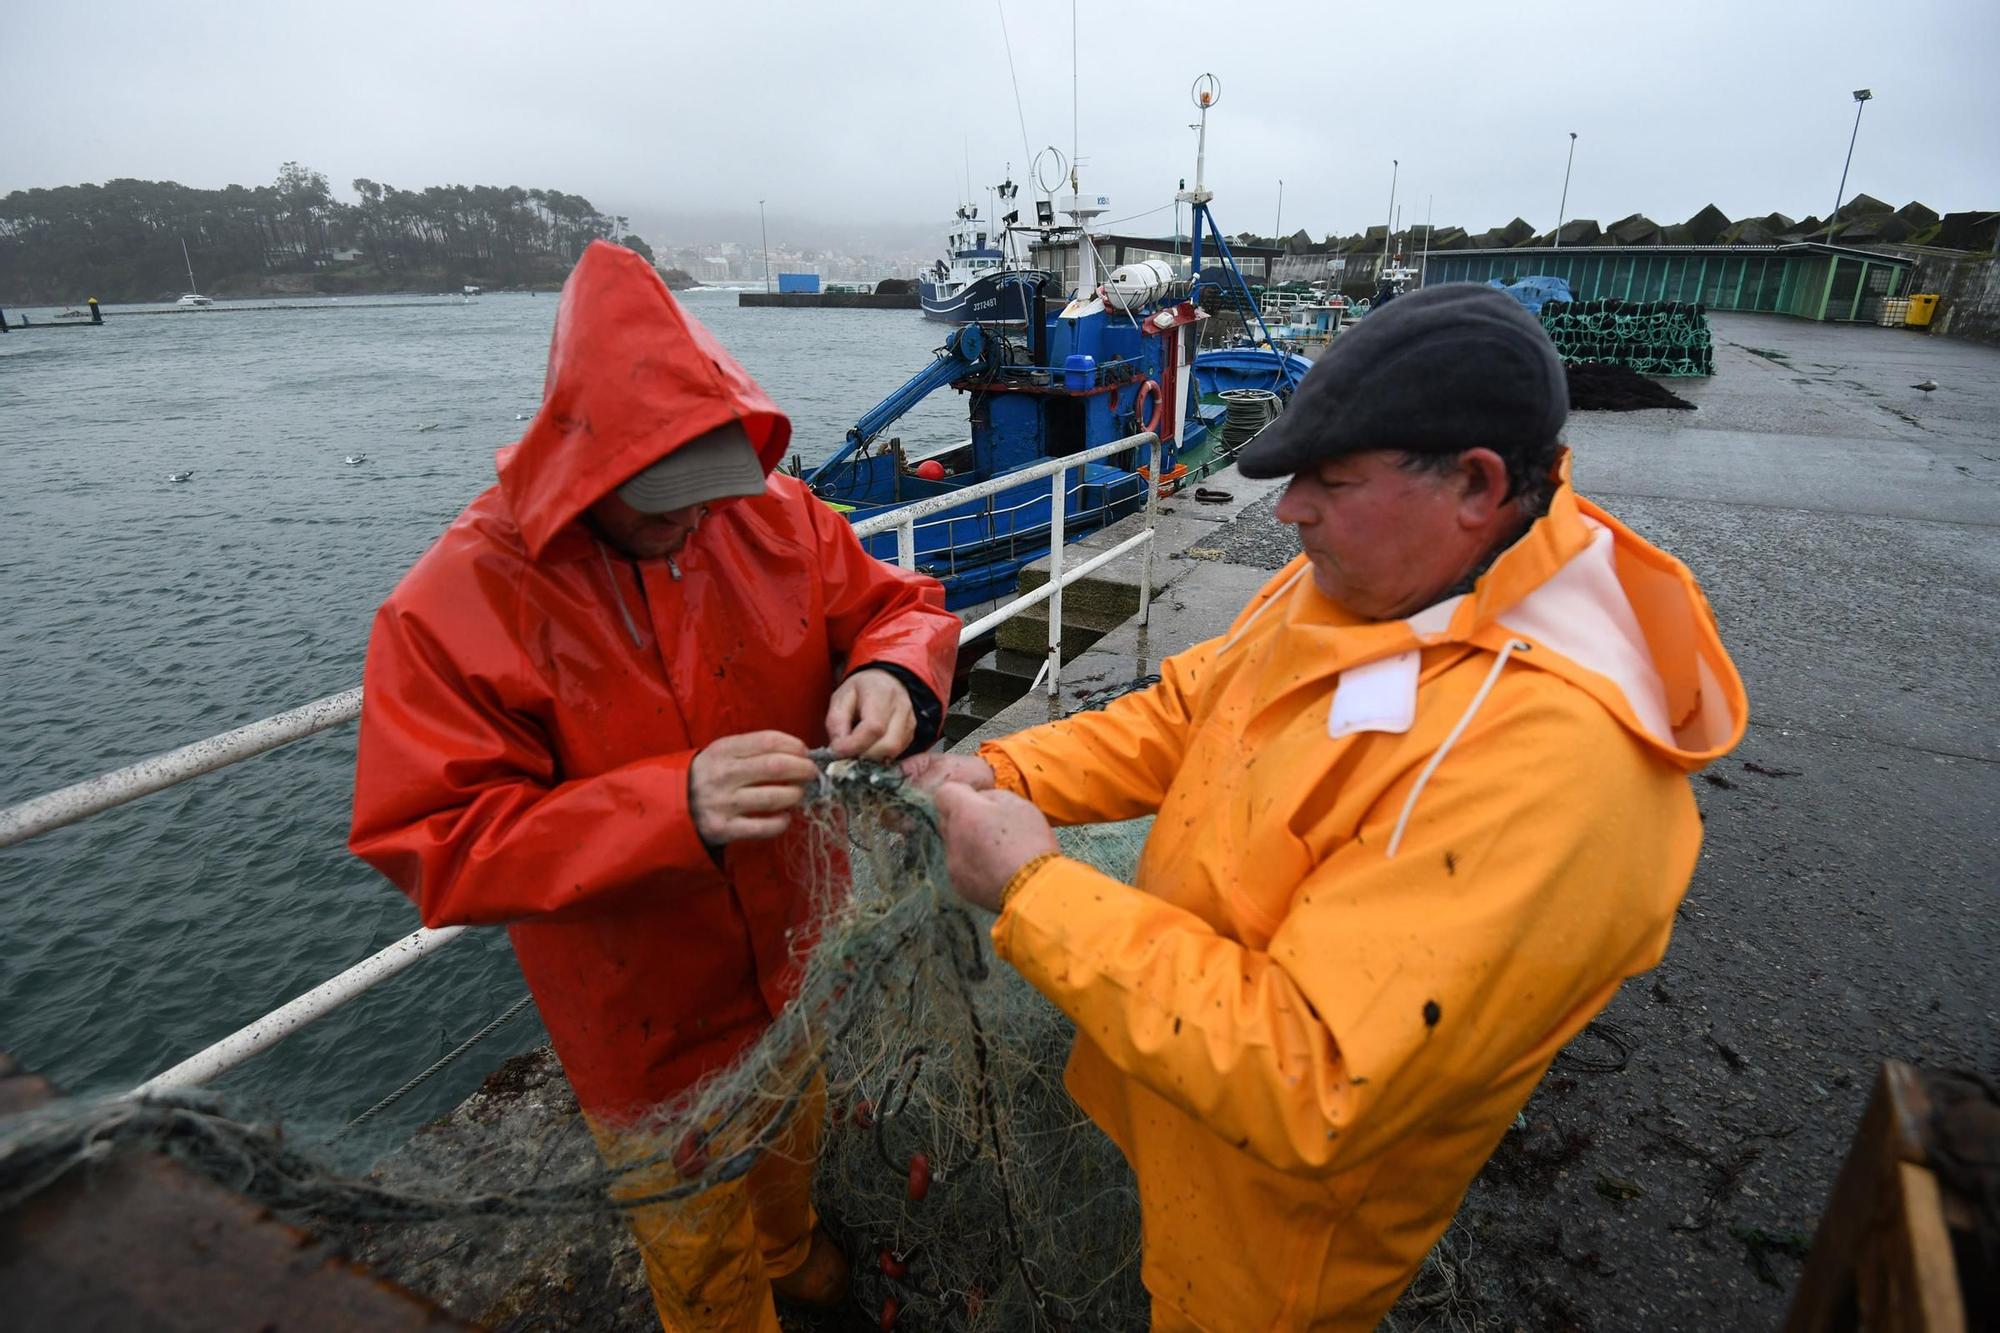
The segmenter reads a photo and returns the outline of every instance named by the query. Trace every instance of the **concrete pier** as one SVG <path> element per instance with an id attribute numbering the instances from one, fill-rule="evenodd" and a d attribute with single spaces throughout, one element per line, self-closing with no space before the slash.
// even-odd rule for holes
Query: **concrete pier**
<path id="1" fill-rule="evenodd" d="M 853 309 L 913 310 L 921 308 L 918 294 L 912 291 L 904 293 L 823 292 L 813 293 L 745 292 L 738 293 L 739 307 L 822 308 Z"/>

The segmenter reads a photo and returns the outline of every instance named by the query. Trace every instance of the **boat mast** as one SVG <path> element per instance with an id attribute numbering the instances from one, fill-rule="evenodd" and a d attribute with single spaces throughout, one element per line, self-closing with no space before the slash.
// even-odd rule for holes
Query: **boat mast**
<path id="1" fill-rule="evenodd" d="M 1392 186 L 1388 218 L 1385 224 L 1385 239 L 1380 279 L 1387 281 L 1390 259 L 1390 245 L 1395 219 L 1395 199 L 1397 178 L 1399 171 L 1399 159 L 1392 159 Z"/>
<path id="2" fill-rule="evenodd" d="M 194 294 L 198 292 L 191 266 L 191 260 L 183 237 L 181 239 L 186 267 L 190 294 Z"/>
<path id="3" fill-rule="evenodd" d="M 1195 81 L 1191 89 L 1191 98 L 1199 109 L 1197 165 L 1194 189 L 1176 192 L 1176 202 L 1190 203 L 1190 279 L 1200 270 L 1202 221 L 1207 215 L 1206 204 L 1213 196 L 1205 189 L 1205 154 L 1206 120 L 1209 109 L 1219 100 L 1219 83 L 1212 74 L 1204 74 Z M 1213 220 L 1209 218 L 1212 231 Z"/>
<path id="4" fill-rule="evenodd" d="M 1081 194 L 1078 170 L 1073 159 L 1070 176 L 1072 194 L 1070 211 L 1078 229 L 1078 288 L 1076 297 L 1087 301 L 1097 285 L 1094 247 L 1089 230 L 1089 218 L 1096 211 L 1086 206 Z"/>
<path id="5" fill-rule="evenodd" d="M 1072 0 L 1072 151 L 1070 160 L 1071 214 L 1078 228 L 1078 299 L 1088 300 L 1096 286 L 1095 255 L 1089 231 L 1089 217 L 1081 194 L 1079 150 L 1080 145 L 1078 41 L 1076 0 Z"/>
<path id="6" fill-rule="evenodd" d="M 1426 221 L 1425 225 L 1426 231 L 1420 268 L 1418 286 L 1422 287 L 1427 279 L 1427 269 L 1428 251 L 1432 230 L 1432 211 L 1434 203 L 1434 194 L 1427 197 Z"/>

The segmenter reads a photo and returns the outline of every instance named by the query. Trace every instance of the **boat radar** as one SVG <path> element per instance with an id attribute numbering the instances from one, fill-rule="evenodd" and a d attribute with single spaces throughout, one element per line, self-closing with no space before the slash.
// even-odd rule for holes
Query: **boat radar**
<path id="1" fill-rule="evenodd" d="M 1080 318 L 1102 310 L 1105 305 L 1099 292 L 1094 243 L 1090 230 L 1090 220 L 1109 209 L 1109 197 L 1104 195 L 1083 195 L 1079 188 L 1077 171 L 1073 163 L 1069 177 L 1072 193 L 1059 201 L 1057 208 L 1073 217 L 1077 232 L 1078 264 L 1078 283 L 1072 298 L 1060 315 L 1065 319 Z"/>

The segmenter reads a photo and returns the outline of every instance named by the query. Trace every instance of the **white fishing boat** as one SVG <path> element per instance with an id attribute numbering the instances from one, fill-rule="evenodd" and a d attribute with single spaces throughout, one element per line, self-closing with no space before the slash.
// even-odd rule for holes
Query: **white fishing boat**
<path id="1" fill-rule="evenodd" d="M 1023 323 L 1032 317 L 1033 299 L 1044 277 L 1010 253 L 1016 213 L 982 222 L 977 204 L 959 206 L 948 239 L 948 258 L 937 261 L 930 272 L 918 280 L 920 303 L 926 318 L 953 323 Z M 1019 189 L 1010 179 L 992 189 L 1002 204 L 1013 200 Z"/>
<path id="2" fill-rule="evenodd" d="M 176 302 L 178 306 L 191 308 L 212 306 L 213 301 L 210 297 L 200 294 L 192 272 L 191 261 L 184 239 L 182 239 L 184 262 L 187 267 L 188 291 L 180 296 Z"/>

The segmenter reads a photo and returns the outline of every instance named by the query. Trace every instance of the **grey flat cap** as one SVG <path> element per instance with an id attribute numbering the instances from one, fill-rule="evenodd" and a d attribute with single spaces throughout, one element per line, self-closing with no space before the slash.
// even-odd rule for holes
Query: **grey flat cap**
<path id="1" fill-rule="evenodd" d="M 740 427 L 710 433 L 680 446 L 615 489 L 620 499 L 639 513 L 662 513 L 733 497 L 755 496 L 764 492 L 767 480 L 757 455 Z"/>
<path id="2" fill-rule="evenodd" d="M 1505 456 L 1556 440 L 1568 414 L 1567 379 L 1561 359 L 1537 319 L 1507 293 L 1481 284 L 1458 283 L 1420 289 L 1383 305 L 1337 339 L 1308 372 L 1283 415 L 1238 457 L 1238 471 L 1250 478 L 1286 476 L 1347 453 L 1375 448 L 1441 454 L 1484 445 Z"/>

